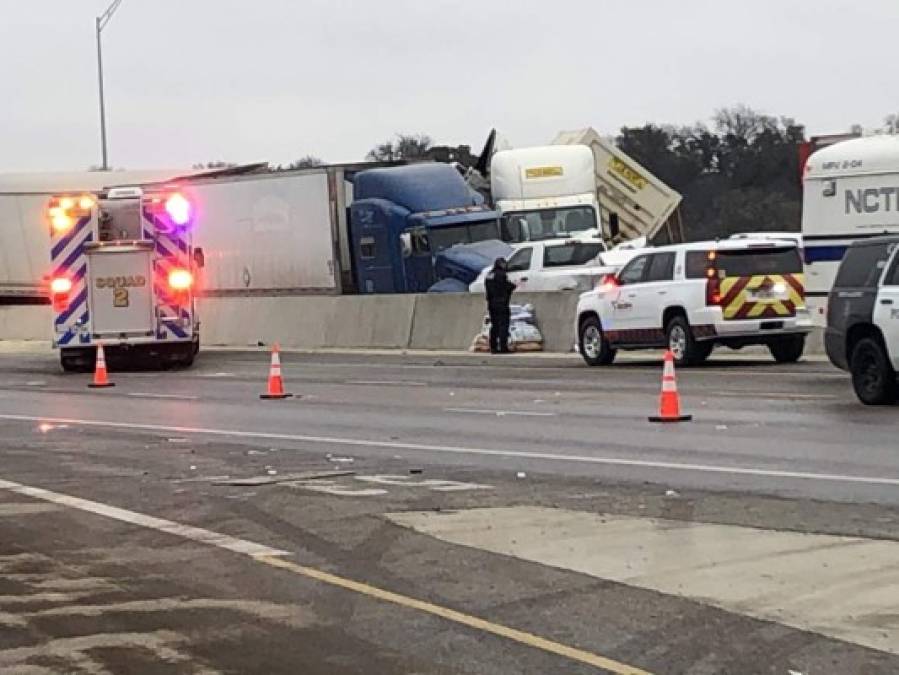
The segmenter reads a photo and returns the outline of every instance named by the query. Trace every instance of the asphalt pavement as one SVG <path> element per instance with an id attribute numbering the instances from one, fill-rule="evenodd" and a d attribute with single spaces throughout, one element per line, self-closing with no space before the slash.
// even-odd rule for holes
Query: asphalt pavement
<path id="1" fill-rule="evenodd" d="M 717 354 L 706 366 L 677 372 L 683 407 L 695 420 L 674 426 L 650 424 L 658 402 L 661 366 L 657 358 L 631 357 L 610 368 L 589 369 L 576 357 L 355 353 L 281 354 L 289 400 L 262 401 L 269 359 L 266 350 L 205 351 L 191 370 L 112 372 L 113 389 L 87 389 L 88 375 L 62 375 L 52 352 L 28 347 L 0 352 L 0 672 L 469 673 L 890 673 L 899 671 L 899 579 L 892 544 L 899 539 L 899 408 L 863 408 L 852 395 L 847 377 L 820 360 L 790 365 Z M 864 551 L 866 565 L 851 565 L 815 552 Z M 688 523 L 687 539 L 649 536 Z M 599 565 L 597 543 L 609 541 L 618 553 Z M 757 585 L 789 567 L 782 587 Z M 532 514 L 551 514 L 551 526 L 537 526 Z M 439 514 L 457 514 L 459 522 L 431 523 Z M 514 538 L 493 538 L 491 522 Z M 747 552 L 736 567 L 732 553 L 736 546 Z M 723 590 L 743 588 L 736 603 Z"/>

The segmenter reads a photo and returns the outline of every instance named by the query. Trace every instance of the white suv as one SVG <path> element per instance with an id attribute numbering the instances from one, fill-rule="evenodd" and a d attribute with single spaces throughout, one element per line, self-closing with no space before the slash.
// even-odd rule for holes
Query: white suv
<path id="1" fill-rule="evenodd" d="M 800 358 L 812 323 L 805 305 L 802 260 L 795 242 L 766 239 L 733 239 L 666 246 L 648 250 L 632 259 L 617 275 L 608 278 L 594 290 L 581 294 L 577 309 L 576 329 L 579 351 L 590 366 L 611 364 L 618 349 L 670 348 L 679 365 L 697 364 L 705 360 L 717 344 L 735 348 L 756 344 L 767 345 L 777 362 L 793 362 Z"/>

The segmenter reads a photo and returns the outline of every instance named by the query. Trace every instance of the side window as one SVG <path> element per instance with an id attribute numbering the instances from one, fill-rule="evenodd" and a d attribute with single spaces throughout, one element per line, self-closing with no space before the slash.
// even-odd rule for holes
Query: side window
<path id="1" fill-rule="evenodd" d="M 524 271 L 530 269 L 531 260 L 533 251 L 533 247 L 527 247 L 520 249 L 509 259 L 507 267 L 507 272 Z"/>
<path id="2" fill-rule="evenodd" d="M 836 287 L 848 288 L 875 287 L 879 281 L 892 249 L 887 244 L 872 244 L 868 245 L 850 247 L 839 269 L 835 283 Z"/>
<path id="3" fill-rule="evenodd" d="M 706 272 L 709 265 L 709 255 L 710 251 L 706 250 L 698 251 L 686 251 L 686 262 L 685 277 L 688 279 L 695 279 L 706 278 Z"/>
<path id="4" fill-rule="evenodd" d="M 675 259 L 675 253 L 659 253 L 651 256 L 651 260 L 648 271 L 644 280 L 648 282 L 667 281 L 673 280 Z"/>
<path id="5" fill-rule="evenodd" d="M 650 258 L 647 254 L 636 258 L 629 262 L 622 270 L 619 276 L 619 282 L 624 285 L 640 283 L 643 279 L 645 271 Z"/>
<path id="6" fill-rule="evenodd" d="M 895 286 L 899 286 L 899 252 L 894 257 L 891 270 L 885 279 L 884 285 Z"/>

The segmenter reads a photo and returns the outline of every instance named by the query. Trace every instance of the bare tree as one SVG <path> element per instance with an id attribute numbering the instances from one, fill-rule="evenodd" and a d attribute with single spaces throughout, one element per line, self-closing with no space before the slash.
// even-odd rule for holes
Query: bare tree
<path id="1" fill-rule="evenodd" d="M 213 169 L 221 169 L 234 167 L 238 164 L 219 160 L 215 160 L 204 163 L 200 162 L 192 165 L 192 169 L 196 170 Z"/>
<path id="2" fill-rule="evenodd" d="M 433 144 L 431 137 L 425 134 L 396 134 L 396 139 L 386 141 L 377 145 L 366 155 L 366 159 L 373 161 L 390 161 L 416 159 L 424 158 Z"/>
<path id="3" fill-rule="evenodd" d="M 889 114 L 885 119 L 884 131 L 889 134 L 895 134 L 899 133 L 899 114 Z"/>
<path id="4" fill-rule="evenodd" d="M 312 155 L 306 155 L 288 165 L 286 169 L 297 169 L 312 168 L 324 166 L 325 162 L 319 157 Z"/>
<path id="5" fill-rule="evenodd" d="M 739 104 L 729 108 L 723 108 L 716 111 L 713 117 L 715 129 L 720 135 L 729 136 L 751 143 L 764 132 L 776 129 L 778 125 L 776 118 L 760 113 L 744 104 Z M 784 120 L 785 125 L 792 120 Z"/>

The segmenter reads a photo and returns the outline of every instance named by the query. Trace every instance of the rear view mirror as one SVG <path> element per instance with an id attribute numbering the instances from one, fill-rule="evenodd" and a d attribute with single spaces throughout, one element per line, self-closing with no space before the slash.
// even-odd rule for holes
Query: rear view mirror
<path id="1" fill-rule="evenodd" d="M 412 254 L 412 235 L 408 232 L 404 232 L 399 235 L 400 243 L 403 257 L 406 258 L 410 257 Z"/>

